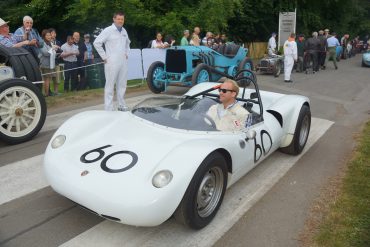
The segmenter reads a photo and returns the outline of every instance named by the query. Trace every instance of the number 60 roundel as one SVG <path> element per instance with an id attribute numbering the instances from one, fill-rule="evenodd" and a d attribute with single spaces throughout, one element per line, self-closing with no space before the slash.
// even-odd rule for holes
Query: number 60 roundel
<path id="1" fill-rule="evenodd" d="M 86 152 L 80 157 L 80 161 L 83 163 L 93 163 L 103 159 L 100 164 L 102 170 L 103 170 L 109 173 L 118 173 L 123 172 L 131 168 L 137 163 L 138 159 L 138 158 L 137 154 L 131 151 L 123 150 L 114 152 L 106 156 L 105 155 L 104 149 L 111 147 L 113 145 L 106 145 Z M 125 154 L 130 155 L 132 159 L 131 163 L 119 169 L 112 169 L 106 166 L 109 159 L 118 154 Z M 90 160 L 86 159 L 88 155 L 93 153 L 98 153 L 98 157 Z"/>

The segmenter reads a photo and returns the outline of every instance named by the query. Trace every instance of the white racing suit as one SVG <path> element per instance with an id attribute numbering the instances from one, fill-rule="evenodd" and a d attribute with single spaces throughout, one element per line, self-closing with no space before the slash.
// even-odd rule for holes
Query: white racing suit
<path id="1" fill-rule="evenodd" d="M 284 44 L 284 79 L 285 81 L 289 81 L 291 76 L 292 68 L 293 70 L 294 61 L 297 60 L 297 45 L 295 41 L 291 41 L 287 40 Z"/>
<path id="2" fill-rule="evenodd" d="M 113 111 L 113 100 L 114 86 L 116 82 L 117 99 L 118 103 L 118 108 L 122 108 L 125 107 L 125 103 L 124 96 L 126 90 L 127 82 L 127 58 L 129 50 L 130 41 L 127 32 L 123 27 L 120 32 L 113 23 L 112 25 L 104 29 L 98 36 L 93 43 L 96 50 L 103 60 L 106 60 L 105 67 L 105 77 L 106 81 L 104 94 L 105 94 L 104 102 L 105 104 L 105 110 Z M 103 43 L 105 46 L 105 51 L 103 48 Z"/>
<path id="3" fill-rule="evenodd" d="M 222 109 L 224 108 L 223 104 L 219 104 L 211 106 L 206 114 L 213 119 L 216 125 L 217 130 L 224 131 L 236 131 L 244 129 L 246 127 L 246 123 L 248 116 L 249 112 L 240 105 L 240 104 L 236 102 L 230 106 L 223 110 Z"/>

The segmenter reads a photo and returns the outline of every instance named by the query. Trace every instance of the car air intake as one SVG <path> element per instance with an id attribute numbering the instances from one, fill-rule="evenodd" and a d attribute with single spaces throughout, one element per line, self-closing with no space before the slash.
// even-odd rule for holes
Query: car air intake
<path id="1" fill-rule="evenodd" d="M 185 50 L 172 49 L 168 49 L 166 55 L 166 72 L 173 73 L 181 73 L 186 72 L 186 54 Z"/>

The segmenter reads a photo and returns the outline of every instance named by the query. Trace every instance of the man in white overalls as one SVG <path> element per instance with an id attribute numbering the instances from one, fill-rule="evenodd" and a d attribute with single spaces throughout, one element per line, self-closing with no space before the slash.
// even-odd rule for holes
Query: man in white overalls
<path id="1" fill-rule="evenodd" d="M 295 39 L 295 34 L 291 32 L 290 36 L 286 42 L 285 40 L 284 47 L 284 82 L 292 82 L 291 78 L 291 74 L 293 67 L 295 61 L 297 61 L 297 45 Z"/>
<path id="2" fill-rule="evenodd" d="M 127 84 L 127 64 L 130 41 L 127 32 L 123 27 L 124 21 L 124 14 L 121 12 L 116 12 L 113 17 L 113 24 L 102 31 L 93 43 L 95 48 L 105 63 L 105 75 L 106 81 L 104 94 L 105 94 L 104 102 L 105 104 L 105 110 L 113 111 L 113 102 L 114 86 L 116 83 L 116 87 L 118 106 L 118 110 L 125 110 L 127 109 L 124 98 Z M 105 46 L 105 51 L 103 48 L 103 43 Z"/>

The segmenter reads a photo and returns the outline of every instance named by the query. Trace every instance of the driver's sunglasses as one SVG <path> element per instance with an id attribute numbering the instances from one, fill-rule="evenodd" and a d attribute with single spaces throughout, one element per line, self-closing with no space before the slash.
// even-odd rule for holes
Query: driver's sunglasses
<path id="1" fill-rule="evenodd" d="M 227 89 L 219 88 L 218 91 L 224 93 L 230 92 L 234 92 L 234 90 Z"/>

